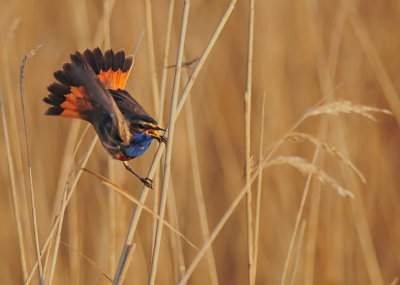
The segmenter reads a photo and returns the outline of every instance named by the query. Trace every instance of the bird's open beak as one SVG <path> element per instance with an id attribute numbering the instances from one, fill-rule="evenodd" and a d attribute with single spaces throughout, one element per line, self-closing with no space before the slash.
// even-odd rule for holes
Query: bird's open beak
<path id="1" fill-rule="evenodd" d="M 165 144 L 167 143 L 167 139 L 163 136 L 160 136 L 157 132 L 157 130 L 151 129 L 150 129 L 146 131 L 146 133 L 152 136 L 156 139 L 158 140 L 156 141 L 163 142 Z M 160 128 L 157 129 L 161 130 L 166 131 Z"/>

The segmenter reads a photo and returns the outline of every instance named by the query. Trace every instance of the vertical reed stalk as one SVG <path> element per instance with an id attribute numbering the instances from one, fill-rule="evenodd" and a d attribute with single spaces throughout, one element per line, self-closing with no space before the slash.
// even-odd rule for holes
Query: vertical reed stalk
<path id="1" fill-rule="evenodd" d="M 145 12 L 146 26 L 147 38 L 148 48 L 149 66 L 151 71 L 156 70 L 154 50 L 153 34 L 152 19 L 152 11 L 151 4 L 150 0 L 145 0 Z M 158 86 L 157 73 L 155 72 L 151 72 L 150 76 L 151 78 L 152 91 L 155 110 L 155 114 L 159 114 L 160 102 L 160 98 Z"/>
<path id="2" fill-rule="evenodd" d="M 262 179 L 262 171 L 261 169 L 258 178 L 257 191 L 256 204 L 255 225 L 254 256 L 253 275 L 252 279 L 255 283 L 256 279 L 256 275 L 258 259 L 259 241 L 260 218 L 261 206 L 261 201 Z M 264 132 L 265 110 L 265 91 L 263 94 L 262 106 L 260 135 L 259 148 L 259 157 L 258 161 L 262 161 L 263 157 L 263 144 Z"/>
<path id="3" fill-rule="evenodd" d="M 73 17 L 70 24 L 74 26 L 74 31 L 76 39 L 77 44 L 80 49 L 88 48 L 91 43 L 90 33 L 89 28 L 90 27 L 86 5 L 86 1 L 76 0 L 68 0 L 70 13 Z"/>
<path id="4" fill-rule="evenodd" d="M 204 199 L 203 193 L 203 189 L 201 183 L 197 152 L 196 139 L 194 130 L 195 130 L 193 118 L 192 107 L 190 96 L 188 96 L 186 102 L 185 108 L 186 114 L 187 131 L 189 144 L 190 155 L 192 172 L 194 181 L 194 187 L 199 214 L 201 230 L 204 242 L 207 240 L 210 234 L 209 231 L 209 227 L 207 219 L 207 214 Z M 209 268 L 211 280 L 212 285 L 218 285 L 218 277 L 215 264 L 215 260 L 212 247 L 207 250 L 207 257 L 209 261 Z M 187 82 L 188 80 L 187 70 L 185 68 L 182 73 L 182 82 Z"/>
<path id="5" fill-rule="evenodd" d="M 111 48 L 110 47 L 110 4 L 110 0 L 103 0 L 103 18 L 102 16 L 104 30 L 103 31 L 104 47 L 107 49 Z"/>
<path id="6" fill-rule="evenodd" d="M 177 283 L 182 276 L 185 272 L 185 261 L 184 259 L 181 238 L 179 235 L 172 231 L 170 231 L 170 246 L 173 264 L 172 263 L 174 274 L 174 283 Z M 171 226 L 179 232 L 179 227 L 178 216 L 173 185 L 172 180 L 172 176 L 170 179 L 170 190 L 167 196 L 167 212 Z"/>
<path id="7" fill-rule="evenodd" d="M 316 238 L 318 227 L 318 222 L 320 201 L 321 187 L 321 183 L 315 180 L 312 187 L 311 202 L 308 226 L 308 232 L 306 244 L 306 257 L 304 277 L 304 284 L 309 285 L 313 284 L 314 261 L 315 255 L 316 242 Z M 328 130 L 328 118 L 323 117 L 320 124 L 319 131 L 319 137 L 324 140 L 326 139 Z M 315 165 L 319 167 L 322 165 L 325 157 L 325 152 L 322 152 L 318 155 L 319 149 L 317 146 L 313 155 L 317 155 L 317 159 Z"/>
<path id="8" fill-rule="evenodd" d="M 116 252 L 115 254 L 116 242 L 116 207 L 115 202 L 116 204 L 115 194 L 113 191 L 109 191 L 108 195 L 109 213 L 109 265 L 108 263 L 109 272 L 115 272 L 115 258 Z M 110 181 L 115 182 L 115 163 L 109 155 L 108 162 L 108 177 Z"/>
<path id="9" fill-rule="evenodd" d="M 159 212 L 159 216 L 163 219 L 165 214 L 165 210 L 168 192 L 168 189 L 171 172 L 171 162 L 173 141 L 175 125 L 175 121 L 177 116 L 177 106 L 179 89 L 181 77 L 181 69 L 184 50 L 184 46 L 186 34 L 187 23 L 190 5 L 190 1 L 185 0 L 183 9 L 181 29 L 177 57 L 176 66 L 173 89 L 171 103 L 169 126 L 168 143 L 166 149 L 165 162 L 163 180 L 161 191 L 161 195 Z M 152 261 L 148 285 L 154 285 L 160 250 L 163 223 L 158 220 Z"/>
<path id="10" fill-rule="evenodd" d="M 60 241 L 61 237 L 61 233 L 63 221 L 66 205 L 66 200 L 68 189 L 66 184 L 63 195 L 62 199 L 61 208 L 59 215 L 60 216 L 60 220 L 58 224 L 53 253 L 51 266 L 50 271 L 49 281 L 48 284 L 51 285 L 53 280 L 57 258 Z"/>
<path id="11" fill-rule="evenodd" d="M 318 222 L 321 192 L 321 183 L 314 180 L 310 205 L 311 203 L 310 209 L 308 227 L 308 232 L 306 240 L 306 253 L 305 260 L 304 283 L 306 285 L 312 285 L 314 276 L 315 255 L 316 249 L 316 239 L 318 228 Z M 319 158 L 319 162 L 317 162 L 317 166 L 323 159 L 322 154 Z"/>
<path id="12" fill-rule="evenodd" d="M 24 126 L 26 143 L 28 160 L 30 186 L 31 202 L 32 210 L 33 228 L 34 232 L 35 244 L 37 259 L 38 263 L 39 275 L 41 285 L 44 285 L 42 265 L 41 264 L 41 257 L 40 253 L 38 233 L 37 226 L 37 222 L 35 204 L 33 187 L 32 170 L 30 160 L 29 146 L 28 141 L 28 137 L 26 125 L 25 113 L 23 97 L 24 96 L 23 83 L 23 73 L 27 58 L 34 55 L 37 49 L 43 45 L 41 45 L 34 48 L 29 52 L 25 56 L 22 63 L 20 71 L 20 85 L 21 103 L 23 112 Z"/>
<path id="13" fill-rule="evenodd" d="M 246 85 L 246 89 L 244 102 L 245 108 L 245 175 L 246 183 L 250 181 L 251 175 L 251 136 L 251 95 L 252 73 L 253 51 L 254 25 L 254 0 L 250 0 L 249 19 L 248 51 L 247 58 Z M 248 279 L 250 285 L 254 285 L 253 274 L 253 260 L 254 256 L 253 252 L 254 248 L 252 219 L 252 200 L 251 185 L 247 188 L 246 199 L 246 211 L 247 233 L 248 262 Z"/>
<path id="14" fill-rule="evenodd" d="M 105 26 L 105 19 L 104 21 L 105 15 L 103 10 L 103 13 L 103 14 L 98 22 L 97 28 L 95 33 L 94 34 L 93 45 L 96 46 L 102 46 L 104 45 L 105 37 L 105 29 L 104 24 Z M 108 4 L 108 8 L 109 10 L 108 14 L 111 14 L 113 10 L 116 0 L 109 0 Z M 103 0 L 103 9 L 105 4 Z"/>
<path id="15" fill-rule="evenodd" d="M 116 235 L 116 231 L 115 218 L 116 220 L 115 193 L 112 191 L 108 191 L 108 202 L 109 206 L 108 210 L 109 216 L 109 230 L 108 234 L 109 240 L 109 257 L 108 264 L 109 272 L 115 272 L 115 259 Z M 110 33 L 110 29 L 111 5 L 110 0 L 103 0 L 103 14 L 104 38 L 104 47 L 107 51 L 111 46 Z M 111 156 L 108 156 L 107 160 L 108 162 L 108 177 L 110 181 L 115 182 L 115 162 Z"/>
<path id="16" fill-rule="evenodd" d="M 79 133 L 79 131 L 82 121 L 80 120 L 73 120 L 71 123 L 66 140 L 64 152 L 62 156 L 61 167 L 59 174 L 59 177 L 56 189 L 57 193 L 56 197 L 62 197 L 63 190 L 70 170 L 71 164 L 73 160 L 72 156 L 74 152 Z M 55 216 L 58 210 L 56 207 L 57 204 L 54 204 L 52 211 L 52 215 L 50 216 Z M 58 195 L 58 191 L 59 193 L 61 195 Z"/>
<path id="17" fill-rule="evenodd" d="M 49 263 L 50 259 L 50 254 L 53 240 L 55 239 L 52 237 L 50 244 L 48 247 L 47 253 L 45 258 L 43 272 L 44 277 L 45 281 L 47 279 L 46 277 L 48 274 L 47 267 Z M 41 253 L 42 257 L 44 254 L 45 253 Z"/>
<path id="18" fill-rule="evenodd" d="M 116 282 L 115 284 L 119 285 L 123 285 L 125 280 L 126 275 L 129 267 L 127 265 L 121 273 L 120 277 L 117 284 Z M 126 264 L 129 264 L 133 256 L 133 254 L 136 248 L 136 244 L 133 244 L 130 248 L 130 249 L 125 261 Z M 114 285 L 114 283 L 113 281 L 113 285 Z M 113 192 L 112 190 L 111 192 Z"/>
<path id="19" fill-rule="evenodd" d="M 164 105 L 166 89 L 167 72 L 168 60 L 170 44 L 171 32 L 173 15 L 174 7 L 175 0 L 170 0 L 168 11 L 167 21 L 166 28 L 166 36 L 163 57 L 163 67 L 161 76 L 160 97 L 159 106 L 158 121 L 159 125 L 164 126 L 163 119 Z M 157 183 L 154 189 L 154 193 L 153 210 L 156 214 L 158 211 L 160 192 L 160 188 L 161 184 Z M 154 244 L 155 238 L 156 227 L 157 221 L 153 215 L 152 224 L 152 244 Z M 156 179 L 159 179 L 161 170 L 161 165 L 158 165 L 157 170 L 155 175 Z"/>
<path id="20" fill-rule="evenodd" d="M 1 89 L 0 86 L 0 104 L 4 135 L 7 153 L 7 158 L 9 173 L 11 189 L 11 193 L 13 206 L 13 211 L 17 229 L 18 241 L 22 271 L 24 280 L 25 280 L 28 274 L 27 269 L 26 262 L 25 251 L 21 221 L 19 205 L 17 192 L 14 171 L 13 162 L 8 134 L 6 118 Z"/>
<path id="21" fill-rule="evenodd" d="M 152 23 L 153 25 L 152 14 L 151 0 L 145 0 L 145 16 L 146 22 L 147 42 L 147 46 L 149 63 L 149 67 L 151 71 L 156 71 L 155 62 L 154 48 L 153 35 L 153 30 Z M 151 72 L 150 75 L 151 79 L 151 83 L 153 98 L 154 113 L 158 114 L 160 108 L 162 108 L 159 104 L 160 99 L 159 95 L 157 75 L 156 72 Z M 153 188 L 154 192 L 153 199 L 153 211 L 156 213 L 158 209 L 160 188 L 158 181 L 160 174 L 160 168 L 158 167 L 155 174 L 155 182 Z M 154 217 L 152 218 L 151 233 L 151 244 L 153 244 L 155 239 L 155 235 L 157 219 Z M 151 255 L 152 253 L 153 248 L 151 246 Z"/>
<path id="22" fill-rule="evenodd" d="M 78 49 L 82 51 L 87 48 L 92 44 L 91 40 L 88 15 L 87 10 L 86 1 L 76 0 L 70 0 L 68 3 L 70 14 L 72 19 L 71 24 L 73 28 L 74 35 Z M 69 173 L 73 159 L 73 155 L 77 144 L 79 129 L 82 124 L 82 120 L 73 120 L 70 124 L 69 130 L 61 163 L 61 167 L 56 191 L 58 191 L 56 198 L 61 200 L 67 180 L 69 177 Z M 73 195 L 69 201 L 68 211 L 66 211 L 67 219 L 67 224 L 66 222 L 68 244 L 75 249 L 79 248 L 79 214 L 78 203 L 76 195 Z M 69 279 L 69 284 L 78 284 L 79 280 L 79 254 L 75 251 L 69 251 L 67 263 L 68 263 Z M 58 209 L 58 213 L 60 213 L 60 209 Z M 55 212 L 55 207 L 53 212 Z"/>
<path id="23" fill-rule="evenodd" d="M 5 78 L 6 88 L 6 95 L 8 104 L 10 129 L 10 138 L 8 139 L 10 144 L 10 155 L 12 159 L 12 151 L 11 146 L 13 146 L 15 150 L 14 155 L 15 155 L 16 181 L 15 186 L 18 192 L 16 192 L 16 196 L 17 200 L 19 192 L 21 206 L 19 213 L 22 217 L 20 217 L 20 222 L 23 240 L 22 240 L 24 248 L 27 247 L 23 254 L 25 262 L 21 258 L 21 263 L 24 279 L 26 278 L 25 274 L 27 274 L 27 267 L 26 262 L 32 258 L 33 250 L 32 243 L 33 245 L 33 238 L 30 226 L 29 208 L 24 177 L 24 172 L 21 152 L 22 150 L 19 139 L 18 132 L 16 109 L 14 102 L 14 97 L 13 95 L 11 78 L 9 66 L 8 51 L 8 47 L 9 43 L 5 43 L 2 36 L 0 36 L 3 52 L 2 51 L 4 68 L 3 70 Z"/>
<path id="24" fill-rule="evenodd" d="M 168 60 L 170 44 L 171 32 L 172 23 L 174 7 L 175 0 L 170 0 L 168 12 L 168 15 L 166 29 L 166 36 L 163 57 L 163 67 L 161 76 L 160 97 L 160 105 L 158 117 L 157 123 L 158 121 L 161 126 L 163 125 L 163 115 L 166 87 L 167 74 L 168 68 L 167 69 L 168 64 Z"/>
<path id="25" fill-rule="evenodd" d="M 295 276 L 296 271 L 299 259 L 301 247 L 303 239 L 305 227 L 306 225 L 306 221 L 303 219 L 300 227 L 299 236 L 296 248 L 296 253 L 294 259 L 294 261 L 291 272 L 291 276 L 289 284 L 292 285 L 294 284 Z"/>

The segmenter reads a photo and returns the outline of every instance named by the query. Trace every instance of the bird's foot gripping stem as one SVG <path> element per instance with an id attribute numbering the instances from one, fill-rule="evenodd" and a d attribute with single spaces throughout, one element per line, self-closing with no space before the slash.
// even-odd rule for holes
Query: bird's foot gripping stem
<path id="1" fill-rule="evenodd" d="M 123 163 L 126 169 L 140 179 L 141 182 L 147 187 L 151 189 L 153 189 L 152 185 L 153 183 L 154 182 L 150 179 L 146 177 L 147 178 L 142 178 L 134 172 L 129 164 L 125 161 L 123 161 Z"/>

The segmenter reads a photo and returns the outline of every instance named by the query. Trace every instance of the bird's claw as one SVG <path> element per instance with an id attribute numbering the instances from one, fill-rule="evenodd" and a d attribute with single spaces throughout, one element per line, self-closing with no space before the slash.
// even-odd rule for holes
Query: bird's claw
<path id="1" fill-rule="evenodd" d="M 167 142 L 167 138 L 164 136 L 159 136 L 161 137 L 157 140 L 161 143 L 162 141 L 166 146 Z"/>
<path id="2" fill-rule="evenodd" d="M 153 181 L 151 179 L 147 178 L 142 178 L 140 179 L 143 184 L 147 187 L 151 189 L 153 189 L 152 185 L 153 183 Z"/>

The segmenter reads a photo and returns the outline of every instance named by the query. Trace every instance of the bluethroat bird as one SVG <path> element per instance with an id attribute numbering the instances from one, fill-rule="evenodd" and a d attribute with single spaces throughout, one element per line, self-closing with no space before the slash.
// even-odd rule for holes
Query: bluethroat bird
<path id="1" fill-rule="evenodd" d="M 133 64 L 133 55 L 125 56 L 124 49 L 115 53 L 110 49 L 103 53 L 98 47 L 93 50 L 86 49 L 83 53 L 77 51 L 70 55 L 71 63 L 64 63 L 61 70 L 54 72 L 54 77 L 58 82 L 50 84 L 47 88 L 50 94 L 42 100 L 51 106 L 43 114 L 45 115 L 79 119 L 84 120 L 92 124 L 105 150 L 115 159 L 123 161 L 125 168 L 139 178 L 147 187 L 152 188 L 152 181 L 148 178 L 142 178 L 133 171 L 127 162 L 143 154 L 148 150 L 154 139 L 161 143 L 167 143 L 167 139 L 163 136 L 159 135 L 157 131 L 166 131 L 159 127 L 157 122 L 151 117 L 146 112 L 139 104 L 124 88 Z"/>

